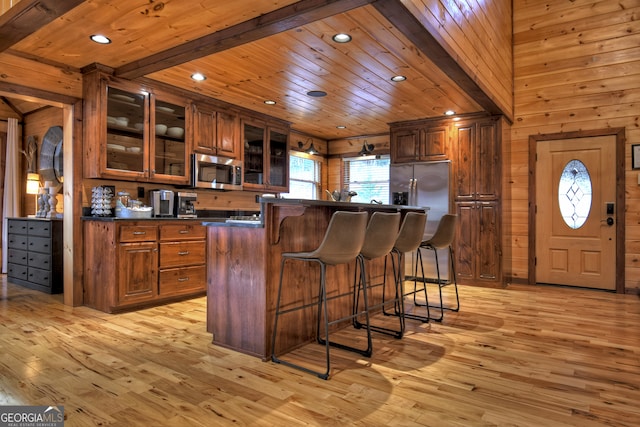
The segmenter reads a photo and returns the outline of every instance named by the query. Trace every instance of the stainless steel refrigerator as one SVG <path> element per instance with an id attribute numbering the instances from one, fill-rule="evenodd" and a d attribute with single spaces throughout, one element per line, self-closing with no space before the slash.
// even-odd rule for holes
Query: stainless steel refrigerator
<path id="1" fill-rule="evenodd" d="M 445 161 L 433 162 L 392 165 L 390 167 L 390 203 L 401 205 L 428 207 L 426 224 L 423 240 L 428 239 L 434 234 L 441 217 L 445 214 L 450 212 L 451 207 L 450 192 L 451 161 Z M 425 276 L 429 279 L 435 280 L 437 276 L 434 257 L 432 251 L 423 251 L 422 254 Z M 440 250 L 438 256 L 441 278 L 448 279 L 449 275 L 449 256 L 448 251 Z M 413 276 L 415 266 L 415 253 L 405 255 L 405 276 Z"/>

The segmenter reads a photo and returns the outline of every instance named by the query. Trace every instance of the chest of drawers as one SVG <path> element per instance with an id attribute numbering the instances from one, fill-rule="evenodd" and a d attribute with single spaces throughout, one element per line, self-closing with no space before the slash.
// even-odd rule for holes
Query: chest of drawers
<path id="1" fill-rule="evenodd" d="M 7 223 L 8 229 L 8 254 L 7 277 L 9 281 L 26 287 L 48 293 L 61 293 L 63 289 L 62 234 L 62 220 L 55 219 L 21 218 L 9 218 Z"/>

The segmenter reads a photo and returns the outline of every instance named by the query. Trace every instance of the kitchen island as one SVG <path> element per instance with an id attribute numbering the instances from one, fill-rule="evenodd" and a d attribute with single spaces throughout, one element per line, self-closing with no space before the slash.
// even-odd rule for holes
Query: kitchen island
<path id="1" fill-rule="evenodd" d="M 220 222 L 202 222 L 208 226 L 207 303 L 207 331 L 212 334 L 214 344 L 265 359 L 269 359 L 282 252 L 313 251 L 321 242 L 332 214 L 337 210 L 376 212 L 394 212 L 425 211 L 429 209 L 417 207 L 294 199 L 261 198 L 261 227 L 228 226 L 220 227 Z M 284 272 L 282 301 L 283 307 L 311 302 L 318 298 L 319 267 L 310 263 L 297 263 L 293 261 Z M 277 354 L 294 349 L 315 339 L 316 312 L 313 308 L 292 313 L 279 329 Z M 329 298 L 352 292 L 355 263 L 348 265 L 331 266 L 327 270 L 327 294 Z M 338 318 L 351 312 L 351 299 L 347 297 L 334 300 L 331 310 Z M 382 283 L 384 258 L 368 263 L 372 283 Z M 378 287 L 370 304 L 380 301 L 382 289 Z M 387 272 L 387 281 L 393 280 L 390 266 Z"/>

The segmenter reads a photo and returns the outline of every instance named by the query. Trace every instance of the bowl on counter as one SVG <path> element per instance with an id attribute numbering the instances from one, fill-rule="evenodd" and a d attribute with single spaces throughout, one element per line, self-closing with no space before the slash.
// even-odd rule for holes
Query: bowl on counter
<path id="1" fill-rule="evenodd" d="M 167 135 L 176 138 L 182 138 L 184 135 L 184 129 L 180 127 L 171 127 L 167 129 Z"/>
<path id="2" fill-rule="evenodd" d="M 153 208 L 144 206 L 131 208 L 120 206 L 121 207 L 116 206 L 115 212 L 117 217 L 122 218 L 152 218 Z"/>
<path id="3" fill-rule="evenodd" d="M 167 126 L 163 124 L 156 124 L 155 127 L 155 131 L 156 135 L 164 135 L 167 131 Z"/>

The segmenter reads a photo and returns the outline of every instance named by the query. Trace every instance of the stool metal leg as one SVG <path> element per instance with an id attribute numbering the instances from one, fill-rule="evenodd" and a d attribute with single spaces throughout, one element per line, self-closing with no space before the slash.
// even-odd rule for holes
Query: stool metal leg
<path id="1" fill-rule="evenodd" d="M 396 285 L 394 293 L 394 315 L 398 315 L 399 319 L 399 328 L 398 330 L 370 324 L 370 328 L 372 331 L 394 336 L 396 338 L 402 338 L 405 328 L 403 312 L 404 312 L 398 287 Z M 361 268 L 360 282 L 358 284 L 354 298 L 354 315 L 359 306 L 359 297 L 361 290 L 363 293 L 363 297 L 366 298 L 367 279 L 365 263 L 365 257 L 359 256 Z M 382 307 L 383 314 L 387 315 L 386 310 L 386 306 L 392 301 L 386 301 L 386 256 L 383 273 L 382 294 L 383 299 L 381 303 L 374 306 L 369 306 L 369 310 Z M 362 325 L 354 316 L 354 327 L 361 329 Z M 394 267 L 394 278 L 396 277 Z M 356 279 L 354 276 L 354 283 Z"/>
<path id="2" fill-rule="evenodd" d="M 328 379 L 330 371 L 330 346 L 355 352 L 369 358 L 372 353 L 372 341 L 369 320 L 368 302 L 366 284 L 361 269 L 361 280 L 363 283 L 363 294 L 364 310 L 360 312 L 355 311 L 350 315 L 330 322 L 329 318 L 326 288 L 326 264 L 316 259 L 311 259 L 299 258 L 299 260 L 306 261 L 313 261 L 320 264 L 320 280 L 318 302 L 307 304 L 290 309 L 285 310 L 281 310 L 282 285 L 285 262 L 288 260 L 295 260 L 295 257 L 282 258 L 276 306 L 274 327 L 271 344 L 271 360 L 276 363 L 283 364 L 315 375 L 324 380 Z M 324 372 L 314 370 L 283 359 L 275 355 L 276 341 L 278 329 L 279 316 L 294 311 L 314 306 L 317 306 L 317 311 L 316 338 L 317 342 L 325 346 L 326 368 Z M 367 332 L 367 345 L 366 349 L 362 349 L 335 342 L 329 341 L 329 326 L 360 315 L 365 315 L 366 321 L 365 325 Z M 321 333 L 321 322 L 324 327 L 324 339 Z M 322 323 L 321 317 L 324 318 Z M 356 259 L 356 263 L 360 262 Z"/>

